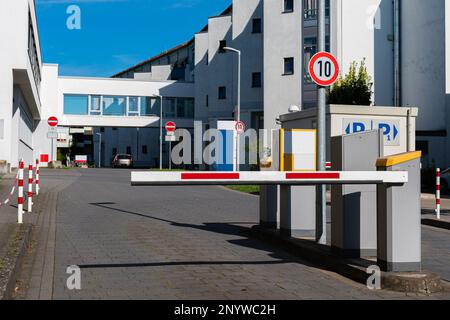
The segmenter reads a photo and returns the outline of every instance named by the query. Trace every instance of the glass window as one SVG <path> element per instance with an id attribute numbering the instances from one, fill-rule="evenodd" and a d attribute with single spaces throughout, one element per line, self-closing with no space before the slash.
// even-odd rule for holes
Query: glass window
<path id="1" fill-rule="evenodd" d="M 194 99 L 190 98 L 177 98 L 177 115 L 175 115 L 179 118 L 194 118 Z"/>
<path id="2" fill-rule="evenodd" d="M 225 53 L 225 52 L 224 48 L 227 47 L 227 41 L 225 40 L 220 40 L 219 43 L 219 53 Z"/>
<path id="3" fill-rule="evenodd" d="M 252 87 L 255 88 L 261 88 L 262 86 L 262 77 L 260 72 L 255 72 L 257 73 L 252 73 Z"/>
<path id="4" fill-rule="evenodd" d="M 142 148 L 142 154 L 148 154 L 148 149 L 147 145 L 143 145 Z"/>
<path id="5" fill-rule="evenodd" d="M 160 98 L 154 97 L 141 97 L 141 104 L 140 115 L 143 116 L 159 116 L 160 114 Z"/>
<path id="6" fill-rule="evenodd" d="M 71 115 L 87 115 L 88 113 L 88 96 L 86 95 L 64 95 L 64 114 Z"/>
<path id="7" fill-rule="evenodd" d="M 124 97 L 110 96 L 104 96 L 103 99 L 103 115 L 112 116 L 125 116 L 126 114 L 126 98 Z"/>
<path id="8" fill-rule="evenodd" d="M 90 115 L 100 115 L 101 113 L 101 96 L 91 96 L 90 103 Z"/>
<path id="9" fill-rule="evenodd" d="M 284 12 L 293 12 L 294 10 L 294 1 L 292 0 L 284 0 Z"/>
<path id="10" fill-rule="evenodd" d="M 292 57 L 287 57 L 289 58 L 284 58 L 284 75 L 290 75 L 294 74 L 294 58 Z"/>
<path id="11" fill-rule="evenodd" d="M 262 31 L 262 22 L 261 18 L 254 18 L 253 21 L 252 29 L 252 33 L 257 34 L 261 33 Z"/>
<path id="12" fill-rule="evenodd" d="M 139 116 L 139 98 L 137 97 L 129 97 L 129 103 L 128 112 L 128 116 Z"/>
<path id="13" fill-rule="evenodd" d="M 175 98 L 163 98 L 163 109 L 164 117 L 175 118 L 176 116 Z"/>
<path id="14" fill-rule="evenodd" d="M 222 86 L 218 88 L 218 99 L 221 100 L 225 100 L 226 98 L 226 87 L 224 86 Z"/>

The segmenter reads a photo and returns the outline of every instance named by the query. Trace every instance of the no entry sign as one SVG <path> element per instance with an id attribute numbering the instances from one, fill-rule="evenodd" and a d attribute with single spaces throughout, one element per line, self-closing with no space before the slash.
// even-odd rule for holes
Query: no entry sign
<path id="1" fill-rule="evenodd" d="M 58 118 L 53 116 L 51 117 L 49 117 L 48 120 L 48 125 L 51 127 L 56 127 L 58 124 Z"/>
<path id="2" fill-rule="evenodd" d="M 236 122 L 235 128 L 238 134 L 242 134 L 245 133 L 246 127 L 245 123 L 242 121 L 238 121 L 240 122 Z"/>
<path id="3" fill-rule="evenodd" d="M 176 129 L 176 124 L 174 122 L 170 121 L 166 123 L 165 128 L 167 132 L 169 132 L 173 133 Z"/>
<path id="4" fill-rule="evenodd" d="M 330 86 L 336 81 L 339 75 L 339 65 L 336 58 L 328 52 L 319 52 L 312 57 L 309 64 L 309 72 L 312 79 L 317 85 L 325 87 Z"/>

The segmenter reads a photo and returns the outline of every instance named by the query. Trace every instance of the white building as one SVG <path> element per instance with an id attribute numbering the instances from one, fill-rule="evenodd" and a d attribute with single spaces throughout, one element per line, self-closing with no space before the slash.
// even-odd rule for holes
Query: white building
<path id="1" fill-rule="evenodd" d="M 42 117 L 41 96 L 41 78 L 42 62 L 38 30 L 36 21 L 34 0 L 17 0 L 13 1 L 0 1 L 0 41 L 3 45 L 0 54 L 0 160 L 4 160 L 13 167 L 17 167 L 19 158 L 23 158 L 30 163 L 36 154 L 36 139 L 34 135 L 37 125 Z"/>
<path id="2" fill-rule="evenodd" d="M 72 140 L 72 153 L 86 152 L 92 161 L 99 162 L 98 155 L 101 149 L 102 165 L 108 165 L 113 153 L 131 153 L 144 166 L 154 166 L 159 155 L 159 100 L 154 95 L 164 95 L 164 119 L 174 119 L 179 127 L 192 128 L 194 119 L 203 121 L 206 127 L 220 120 L 234 120 L 237 101 L 237 54 L 228 51 L 220 52 L 221 45 L 241 50 L 242 57 L 241 84 L 241 118 L 248 126 L 256 129 L 277 127 L 277 117 L 287 111 L 290 106 L 314 107 L 316 102 L 316 88 L 305 71 L 309 59 L 317 50 L 317 0 L 234 0 L 220 15 L 207 18 L 207 25 L 189 41 L 123 71 L 108 79 L 59 77 L 56 65 L 42 65 L 33 0 L 16 0 L 0 2 L 0 41 L 9 45 L 0 52 L 0 158 L 15 167 L 21 157 L 28 161 L 43 153 L 56 160 L 57 152 L 46 137 L 47 127 L 46 120 L 49 115 L 57 115 L 60 120 L 59 150 L 66 152 Z M 327 4 L 327 48 L 338 58 L 343 75 L 347 72 L 351 63 L 364 60 L 374 83 L 372 99 L 374 106 L 418 107 L 417 130 L 417 148 L 424 152 L 424 166 L 450 166 L 450 143 L 448 137 L 450 122 L 448 95 L 450 88 L 450 4 L 444 0 L 329 0 Z M 103 139 L 99 148 L 100 133 Z"/>

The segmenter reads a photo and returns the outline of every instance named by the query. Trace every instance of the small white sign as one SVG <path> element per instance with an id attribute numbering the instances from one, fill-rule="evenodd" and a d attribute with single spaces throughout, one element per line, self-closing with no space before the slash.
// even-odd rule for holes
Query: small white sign
<path id="1" fill-rule="evenodd" d="M 165 137 L 165 141 L 168 142 L 176 142 L 177 140 L 176 136 L 174 135 L 166 135 Z"/>
<path id="2" fill-rule="evenodd" d="M 58 132 L 56 131 L 51 131 L 47 132 L 47 138 L 50 139 L 57 139 L 58 137 Z"/>

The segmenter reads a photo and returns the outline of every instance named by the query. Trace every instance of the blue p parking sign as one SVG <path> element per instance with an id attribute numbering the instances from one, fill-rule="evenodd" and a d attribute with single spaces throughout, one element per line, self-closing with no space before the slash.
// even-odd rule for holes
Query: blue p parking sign
<path id="1" fill-rule="evenodd" d="M 343 119 L 343 132 L 346 134 L 350 134 L 367 131 L 378 130 L 382 130 L 384 136 L 385 146 L 400 146 L 400 134 L 399 130 L 400 126 L 400 120 L 378 119 Z"/>

